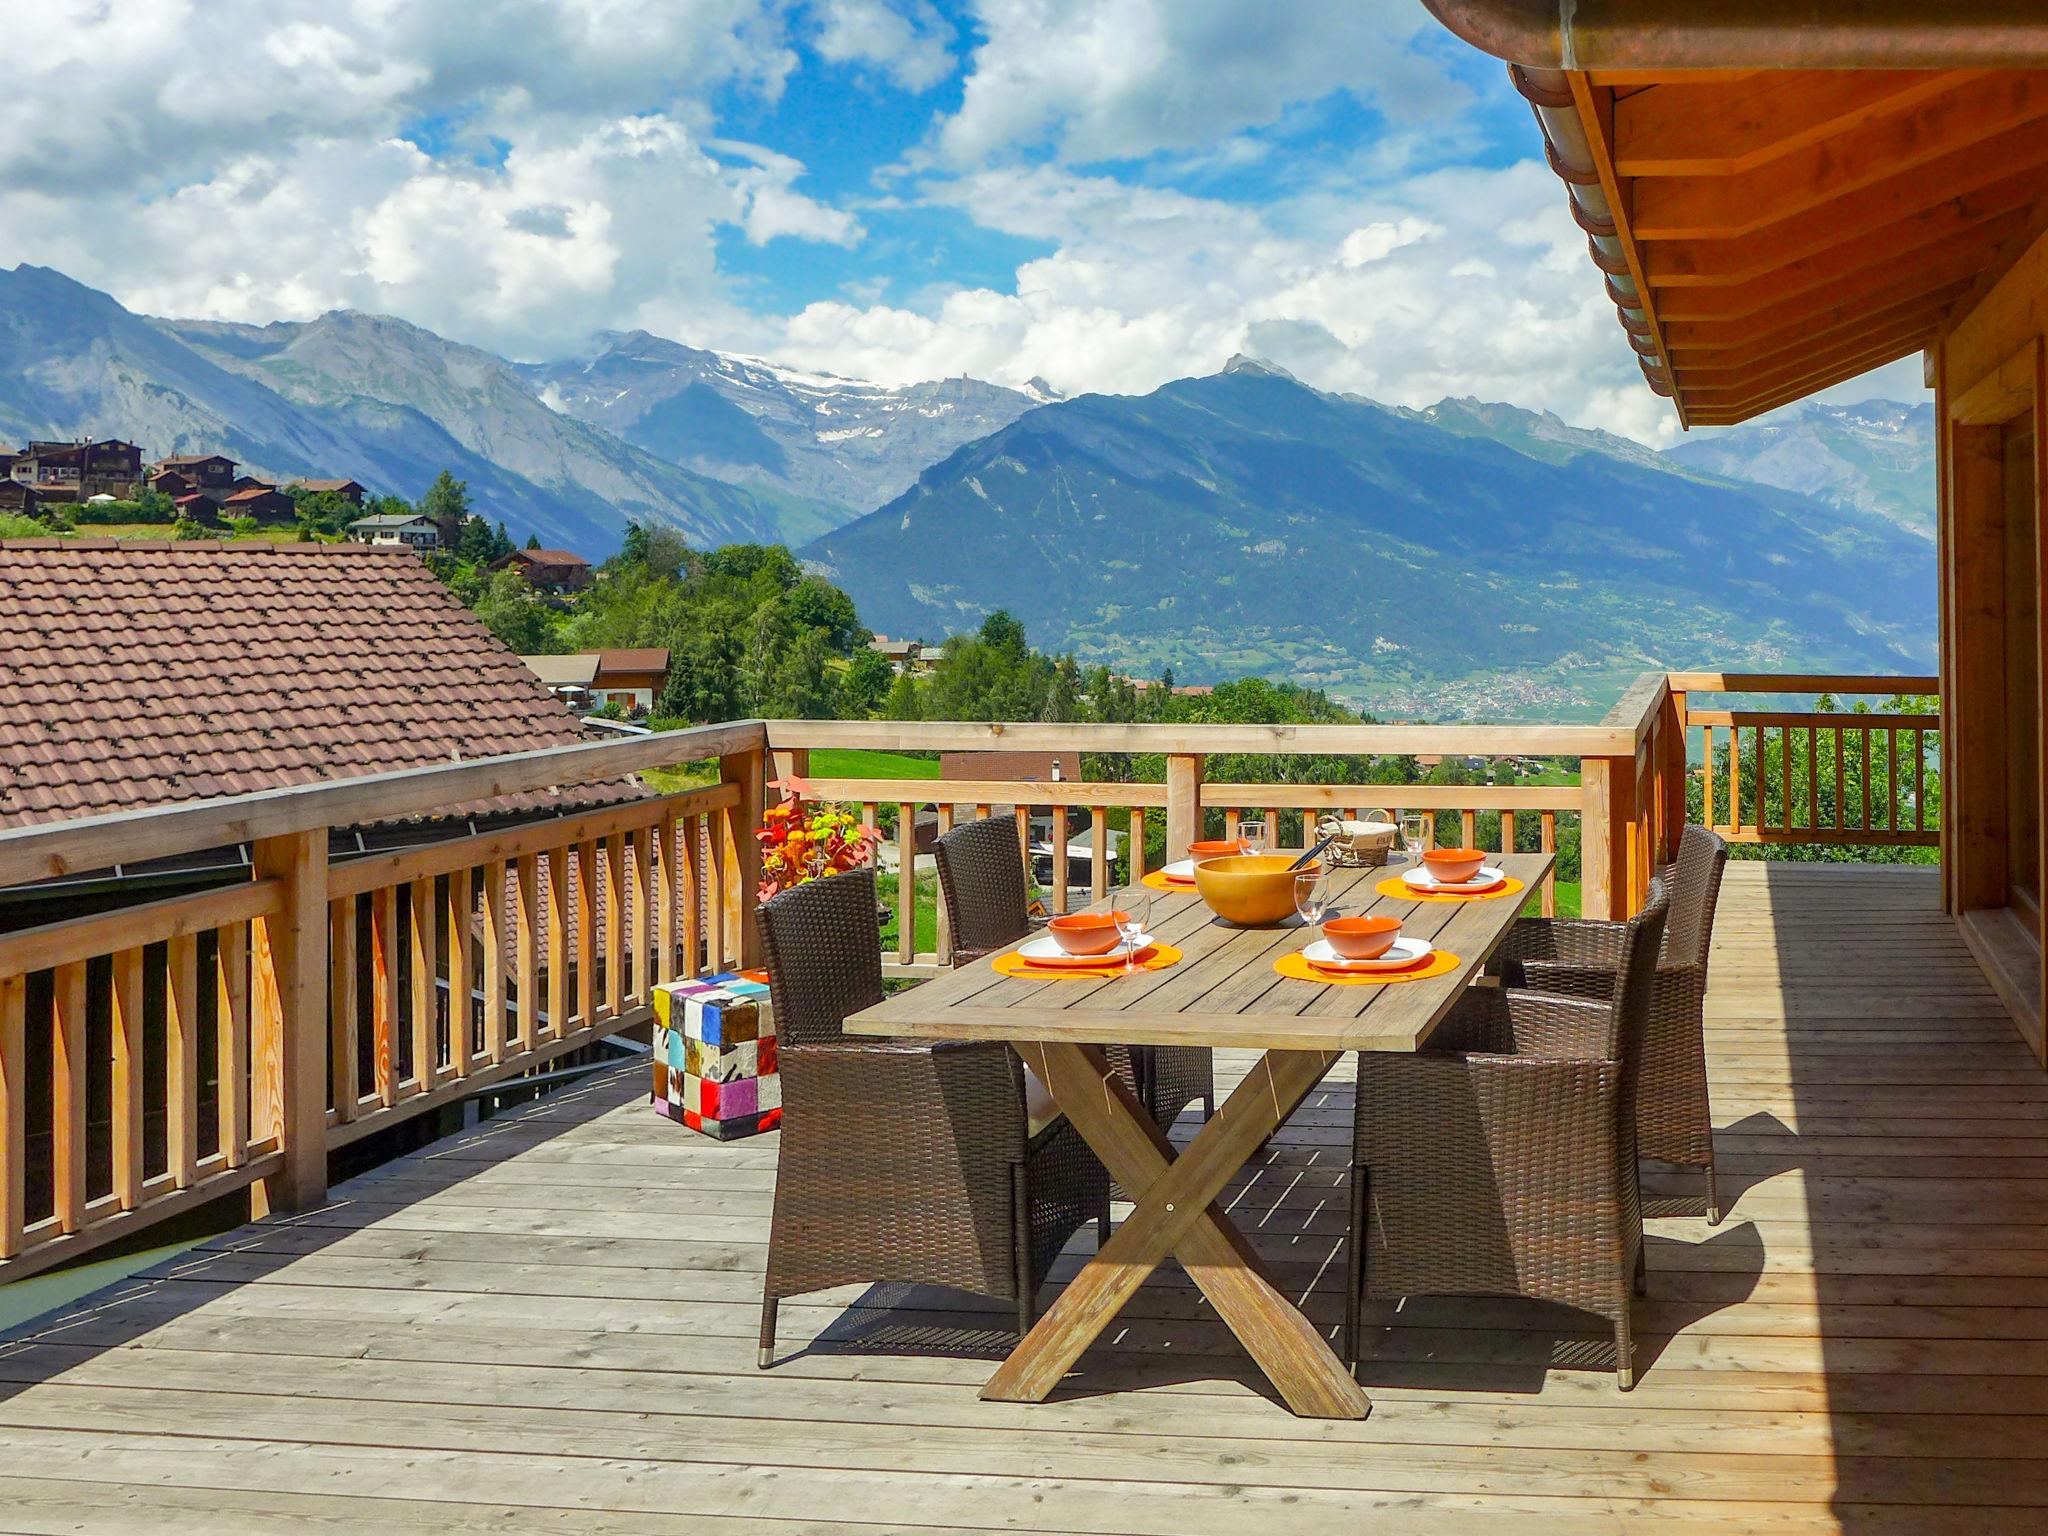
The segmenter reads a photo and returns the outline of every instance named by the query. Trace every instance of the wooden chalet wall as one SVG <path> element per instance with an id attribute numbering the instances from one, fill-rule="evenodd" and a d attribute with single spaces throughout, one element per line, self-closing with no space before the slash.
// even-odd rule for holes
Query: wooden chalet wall
<path id="1" fill-rule="evenodd" d="M 2044 968 L 2041 894 L 2048 886 L 2048 785 L 2043 681 L 2048 679 L 2048 640 L 2040 621 L 2048 578 L 2043 452 L 2048 443 L 2048 235 L 2043 236 L 1987 290 L 1962 307 L 1931 356 L 1939 420 L 1940 544 L 1946 766 L 1942 897 L 2038 1056 L 2048 1063 L 2043 1024 Z"/>

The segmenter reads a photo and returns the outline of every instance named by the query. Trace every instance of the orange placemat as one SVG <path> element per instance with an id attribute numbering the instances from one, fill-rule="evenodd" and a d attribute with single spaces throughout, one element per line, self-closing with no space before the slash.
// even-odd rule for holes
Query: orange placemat
<path id="1" fill-rule="evenodd" d="M 1466 894 L 1443 892 L 1421 892 L 1408 885 L 1401 877 L 1396 876 L 1377 882 L 1373 889 L 1381 895 L 1419 902 L 1439 902 L 1462 903 L 1504 898 L 1520 893 L 1526 888 L 1525 883 L 1514 877 L 1508 877 L 1500 887 L 1489 891 Z"/>
<path id="2" fill-rule="evenodd" d="M 1152 871 L 1142 877 L 1139 883 L 1155 891 L 1170 892 L 1193 892 L 1197 889 L 1192 881 L 1177 881 L 1169 879 L 1162 871 Z"/>
<path id="3" fill-rule="evenodd" d="M 1045 967 L 1032 965 L 1013 951 L 992 957 L 990 963 L 1000 974 L 1027 979 L 1106 979 L 1126 974 L 1125 963 L 1119 959 L 1100 966 L 1078 967 Z M 1142 971 L 1163 969 L 1178 963 L 1183 957 L 1182 951 L 1169 944 L 1157 943 L 1139 952 L 1137 968 Z"/>
<path id="4" fill-rule="evenodd" d="M 1298 951 L 1283 955 L 1274 961 L 1273 967 L 1277 973 L 1285 977 L 1333 985 L 1384 985 L 1426 979 L 1452 972 L 1461 962 L 1457 955 L 1439 949 L 1433 951 L 1427 960 L 1409 970 L 1379 973 L 1353 974 L 1330 973 L 1316 968 Z"/>

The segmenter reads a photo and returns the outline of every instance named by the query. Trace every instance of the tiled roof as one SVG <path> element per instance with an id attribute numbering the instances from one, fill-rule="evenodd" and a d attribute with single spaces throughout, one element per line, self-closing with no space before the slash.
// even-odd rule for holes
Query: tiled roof
<path id="1" fill-rule="evenodd" d="M 523 549 L 514 552 L 517 558 L 538 564 L 587 566 L 589 562 L 574 553 L 558 549 Z"/>
<path id="2" fill-rule="evenodd" d="M 293 486 L 314 492 L 325 491 L 339 491 L 351 487 L 362 489 L 361 483 L 351 479 L 323 478 L 303 478 L 290 482 Z"/>
<path id="3" fill-rule="evenodd" d="M 357 545 L 262 545 L 40 539 L 0 542 L 0 827 L 577 743 L 585 738 L 576 720 L 410 551 Z M 642 792 L 627 782 L 526 794 L 449 810 L 463 816 L 584 807 Z"/>
<path id="4" fill-rule="evenodd" d="M 665 648 L 618 648 L 598 652 L 598 670 L 600 674 L 628 672 L 663 672 L 670 665 L 670 652 Z"/>

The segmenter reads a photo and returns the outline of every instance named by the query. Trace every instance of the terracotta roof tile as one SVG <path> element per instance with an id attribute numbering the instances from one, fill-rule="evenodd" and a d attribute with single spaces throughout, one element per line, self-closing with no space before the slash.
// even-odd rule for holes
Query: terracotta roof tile
<path id="1" fill-rule="evenodd" d="M 410 551 L 354 545 L 266 545 L 38 539 L 0 542 L 0 827 L 490 756 L 584 741 L 579 723 Z M 584 807 L 643 792 L 627 781 L 452 807 L 447 814 L 467 816 Z"/>

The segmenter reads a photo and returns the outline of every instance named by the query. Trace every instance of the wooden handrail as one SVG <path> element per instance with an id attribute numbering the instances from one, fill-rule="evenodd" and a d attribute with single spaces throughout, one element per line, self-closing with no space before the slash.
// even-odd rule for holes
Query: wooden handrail
<path id="1" fill-rule="evenodd" d="M 759 750 L 766 743 L 762 721 L 742 721 L 653 734 L 623 741 L 584 743 L 430 767 L 401 770 L 144 809 L 42 823 L 0 831 L 0 887 L 326 827 L 347 826 L 445 810 L 454 805 L 618 777 L 647 769 Z"/>
<path id="2" fill-rule="evenodd" d="M 1338 755 L 1553 756 L 1603 755 L 1633 750 L 1633 724 L 1421 725 L 1350 725 L 1100 724 L 772 720 L 765 722 L 769 748 L 779 751 L 830 748 L 896 751 L 939 750 L 1062 751 L 1220 755 L 1228 752 Z"/>
<path id="3" fill-rule="evenodd" d="M 1940 678 L 1930 675 L 1814 674 L 1769 674 L 1706 672 L 1670 672 L 1668 685 L 1675 690 L 1697 693 L 1827 693 L 1861 695 L 1939 694 Z"/>

